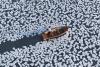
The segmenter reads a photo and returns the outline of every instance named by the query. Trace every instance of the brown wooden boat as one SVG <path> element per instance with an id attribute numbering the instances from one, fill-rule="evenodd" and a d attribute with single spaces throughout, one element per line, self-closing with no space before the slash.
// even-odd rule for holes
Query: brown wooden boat
<path id="1" fill-rule="evenodd" d="M 51 29 L 51 31 L 47 31 L 43 33 L 42 34 L 43 40 L 46 40 L 58 37 L 63 35 L 67 32 L 65 31 L 68 31 L 68 27 L 66 26 L 62 26 L 60 27 L 56 27 Z"/>

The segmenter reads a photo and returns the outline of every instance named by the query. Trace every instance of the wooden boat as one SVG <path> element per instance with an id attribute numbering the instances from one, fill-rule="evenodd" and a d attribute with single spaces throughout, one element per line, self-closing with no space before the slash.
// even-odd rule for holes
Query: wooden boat
<path id="1" fill-rule="evenodd" d="M 67 32 L 65 31 L 68 31 L 68 27 L 66 26 L 63 26 L 59 27 L 51 28 L 51 31 L 47 31 L 43 33 L 42 34 L 43 40 L 46 40 L 58 37 L 63 35 Z"/>

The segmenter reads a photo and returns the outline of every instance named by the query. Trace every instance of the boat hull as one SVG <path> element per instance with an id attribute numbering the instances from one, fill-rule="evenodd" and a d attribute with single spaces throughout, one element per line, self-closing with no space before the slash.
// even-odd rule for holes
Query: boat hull
<path id="1" fill-rule="evenodd" d="M 66 32 L 67 30 L 68 32 L 68 27 L 67 26 L 64 26 L 60 27 L 56 27 L 51 29 L 51 31 L 47 31 L 43 33 L 42 34 L 43 40 L 46 40 L 59 37 L 65 34 Z"/>

